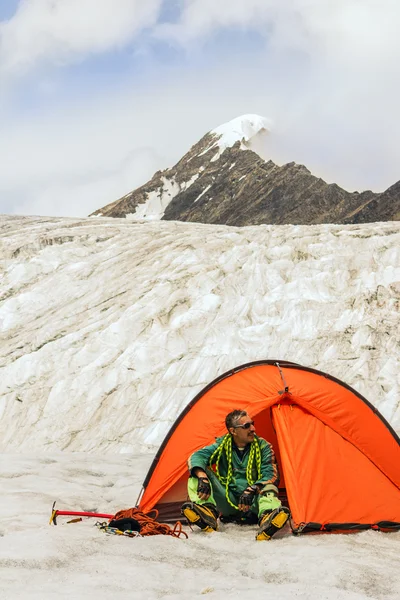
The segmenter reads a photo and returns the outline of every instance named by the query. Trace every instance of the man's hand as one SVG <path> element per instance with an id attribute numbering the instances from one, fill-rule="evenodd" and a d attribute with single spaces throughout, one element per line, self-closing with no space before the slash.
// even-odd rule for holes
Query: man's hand
<path id="1" fill-rule="evenodd" d="M 239 499 L 238 507 L 240 511 L 247 512 L 250 508 L 253 502 L 255 496 L 258 491 L 257 486 L 253 485 L 255 486 L 250 486 L 245 489 L 241 495 Z"/>
<path id="2" fill-rule="evenodd" d="M 198 485 L 197 489 L 198 495 L 201 500 L 206 500 L 210 497 L 211 493 L 211 488 L 209 480 L 207 476 L 200 477 L 199 475 L 198 480 Z"/>

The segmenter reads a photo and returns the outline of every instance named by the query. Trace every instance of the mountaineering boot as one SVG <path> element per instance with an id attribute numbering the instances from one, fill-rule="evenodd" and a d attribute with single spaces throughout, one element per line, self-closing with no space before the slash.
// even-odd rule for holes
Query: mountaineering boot
<path id="1" fill-rule="evenodd" d="M 181 506 L 181 511 L 188 521 L 190 525 L 192 524 L 196 525 L 205 532 L 209 532 L 217 530 L 217 523 L 218 513 L 215 506 L 209 503 L 200 505 L 193 502 L 186 502 Z"/>
<path id="2" fill-rule="evenodd" d="M 260 541 L 264 540 L 268 540 L 280 529 L 285 525 L 290 516 L 290 512 L 288 508 L 284 507 L 281 507 L 269 512 L 265 512 L 260 516 L 259 525 L 259 529 L 256 536 L 256 540 Z"/>

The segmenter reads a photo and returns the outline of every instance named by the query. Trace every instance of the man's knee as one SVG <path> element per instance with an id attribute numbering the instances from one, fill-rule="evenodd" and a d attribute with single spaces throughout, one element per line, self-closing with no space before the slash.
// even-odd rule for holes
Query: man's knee
<path id="1" fill-rule="evenodd" d="M 279 496 L 279 490 L 275 485 L 271 484 L 266 484 L 260 491 L 260 495 L 265 496 L 269 494 L 272 494 L 277 497 Z"/>

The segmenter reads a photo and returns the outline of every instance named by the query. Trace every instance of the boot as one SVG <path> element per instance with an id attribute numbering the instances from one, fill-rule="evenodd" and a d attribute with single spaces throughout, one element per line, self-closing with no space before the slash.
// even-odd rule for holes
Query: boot
<path id="1" fill-rule="evenodd" d="M 265 540 L 269 540 L 275 533 L 285 525 L 290 516 L 290 512 L 288 508 L 284 507 L 280 507 L 272 511 L 265 512 L 260 516 L 259 523 L 259 529 L 256 536 L 256 540 L 261 541 Z"/>
<path id="2" fill-rule="evenodd" d="M 218 513 L 216 507 L 210 503 L 200 505 L 193 502 L 186 502 L 181 506 L 181 511 L 188 521 L 190 525 L 192 524 L 196 525 L 205 532 L 209 532 L 217 530 L 217 523 Z"/>

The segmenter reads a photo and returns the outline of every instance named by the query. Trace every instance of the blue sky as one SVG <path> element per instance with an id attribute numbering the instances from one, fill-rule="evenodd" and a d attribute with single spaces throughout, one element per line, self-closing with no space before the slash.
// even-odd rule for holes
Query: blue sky
<path id="1" fill-rule="evenodd" d="M 0 5 L 0 213 L 85 215 L 145 182 L 157 170 L 172 165 L 207 131 L 243 113 L 258 113 L 273 121 L 267 150 L 278 165 L 293 160 L 307 165 L 314 174 L 349 189 L 382 190 L 398 180 L 400 124 L 397 116 L 400 87 L 398 79 L 400 7 L 395 0 L 336 0 L 205 0 L 90 0 L 8 0 Z"/>
<path id="2" fill-rule="evenodd" d="M 0 4 L 0 20 L 3 20 L 11 18 L 15 13 L 19 2 L 19 0 L 3 0 Z"/>

